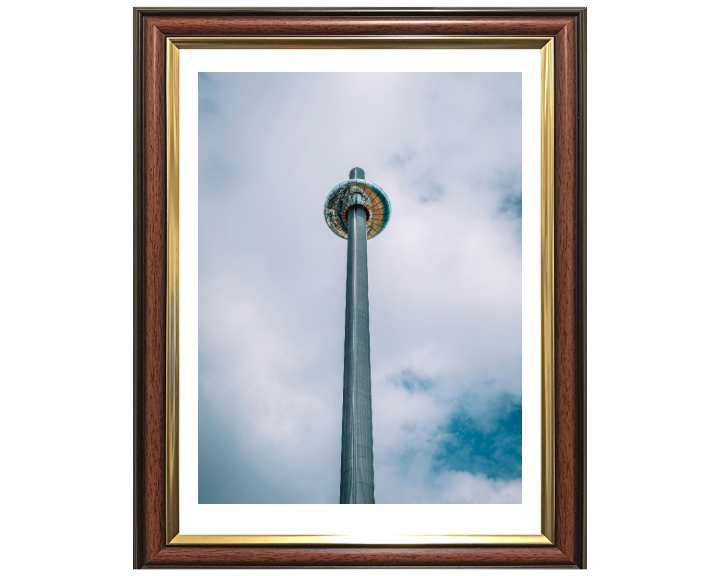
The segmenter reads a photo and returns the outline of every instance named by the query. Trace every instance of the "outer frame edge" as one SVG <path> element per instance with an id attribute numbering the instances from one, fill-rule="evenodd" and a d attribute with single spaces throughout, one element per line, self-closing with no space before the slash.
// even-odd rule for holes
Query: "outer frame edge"
<path id="1" fill-rule="evenodd" d="M 133 7 L 133 568 L 138 569 L 144 565 L 144 519 L 143 496 L 144 491 L 143 472 L 143 438 L 142 415 L 144 411 L 142 401 L 142 327 L 143 323 L 142 310 L 142 303 L 144 299 L 142 263 L 143 230 L 142 223 L 142 177 L 144 168 L 142 146 L 144 133 L 143 128 L 143 41 L 142 37 L 143 17 L 141 10 Z"/>
<path id="2" fill-rule="evenodd" d="M 143 247 L 142 202 L 145 192 L 142 184 L 145 171 L 145 160 L 142 146 L 145 136 L 143 123 L 144 93 L 143 85 L 144 63 L 143 20 L 149 16 L 193 16 L 271 14 L 279 15 L 376 16 L 409 15 L 428 16 L 438 15 L 479 16 L 574 16 L 578 27 L 578 40 L 574 47 L 578 60 L 578 124 L 579 136 L 578 140 L 579 198 L 578 222 L 580 243 L 578 257 L 579 287 L 580 357 L 582 382 L 578 382 L 580 394 L 579 439 L 586 439 L 586 224 L 586 47 L 586 8 L 524 9 L 520 8 L 438 9 L 419 9 L 416 13 L 411 9 L 400 9 L 375 11 L 371 9 L 258 9 L 152 8 L 134 8 L 134 74 L 134 155 L 134 215 L 134 255 L 133 259 L 134 273 L 134 344 L 133 348 L 134 370 L 134 423 L 133 427 L 134 461 L 134 559 L 134 568 L 176 564 L 163 559 L 162 549 L 156 558 L 145 559 L 143 549 L 146 530 L 142 497 L 144 493 L 144 479 L 142 467 L 137 467 L 143 456 L 142 418 L 146 409 L 138 395 L 143 383 L 137 369 L 143 361 L 142 351 L 145 344 L 142 332 L 143 318 L 141 305 L 144 301 L 142 261 L 144 257 Z M 576 536 L 582 541 L 578 554 L 577 567 L 586 568 L 586 444 L 580 442 L 580 476 L 578 507 L 582 508 L 578 523 Z M 574 567 L 567 564 L 541 564 L 530 562 L 519 567 Z"/>
<path id="3" fill-rule="evenodd" d="M 141 7 L 134 9 L 141 12 L 144 17 L 160 16 L 164 17 L 181 16 L 189 17 L 198 16 L 210 17 L 215 16 L 321 16 L 391 17 L 396 16 L 416 17 L 451 16 L 461 17 L 480 16 L 502 17 L 533 16 L 555 17 L 562 16 L 572 17 L 585 8 L 575 7 L 541 7 L 535 8 L 513 7 L 474 7 L 438 8 L 428 7 L 390 8 L 336 7 L 332 8 L 312 7 L 266 7 L 260 8 L 254 7 L 201 8 L 195 7 L 180 8 L 174 7 Z"/>
<path id="4" fill-rule="evenodd" d="M 577 89 L 576 95 L 578 111 L 577 125 L 578 137 L 577 161 L 578 181 L 578 211 L 577 215 L 578 233 L 578 304 L 578 368 L 579 380 L 577 384 L 578 392 L 578 436 L 579 458 L 578 468 L 579 482 L 578 507 L 577 564 L 580 569 L 587 569 L 587 8 L 580 8 L 576 17 L 577 33 L 576 31 Z"/>

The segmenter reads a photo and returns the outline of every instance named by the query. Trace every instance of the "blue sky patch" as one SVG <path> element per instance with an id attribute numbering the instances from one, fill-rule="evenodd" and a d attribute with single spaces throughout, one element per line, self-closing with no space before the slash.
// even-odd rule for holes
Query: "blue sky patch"
<path id="1" fill-rule="evenodd" d="M 426 392 L 433 388 L 436 384 L 436 380 L 421 377 L 411 370 L 405 369 L 396 377 L 396 383 L 412 393 L 419 392 Z"/>
<path id="2" fill-rule="evenodd" d="M 518 218 L 522 218 L 522 197 L 520 193 L 515 194 L 511 193 L 504 196 L 501 203 L 500 211 L 514 216 Z"/>
<path id="3" fill-rule="evenodd" d="M 520 398 L 507 393 L 491 404 L 488 411 L 478 411 L 462 407 L 451 414 L 447 423 L 442 427 L 447 439 L 440 444 L 440 449 L 435 455 L 435 468 L 438 472 L 445 470 L 464 471 L 474 473 L 481 473 L 492 479 L 513 479 L 522 477 L 522 408 Z"/>
<path id="4" fill-rule="evenodd" d="M 520 169 L 497 173 L 493 182 L 493 186 L 501 195 L 499 211 L 504 214 L 518 218 L 522 218 L 522 177 Z"/>

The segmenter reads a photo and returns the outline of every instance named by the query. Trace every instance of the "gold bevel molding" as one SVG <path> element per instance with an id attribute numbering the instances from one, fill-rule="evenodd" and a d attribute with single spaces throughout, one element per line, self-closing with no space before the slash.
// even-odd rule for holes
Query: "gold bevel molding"
<path id="1" fill-rule="evenodd" d="M 386 37 L 252 37 L 234 38 L 212 37 L 170 37 L 166 38 L 167 158 L 167 235 L 166 416 L 166 542 L 170 545 L 485 545 L 553 545 L 555 536 L 555 454 L 554 379 L 554 39 L 550 37 Z M 260 49 L 432 49 L 538 49 L 540 53 L 541 85 L 541 365 L 541 535 L 393 535 L 389 536 L 353 535 L 179 535 L 179 186 L 179 49 Z"/>

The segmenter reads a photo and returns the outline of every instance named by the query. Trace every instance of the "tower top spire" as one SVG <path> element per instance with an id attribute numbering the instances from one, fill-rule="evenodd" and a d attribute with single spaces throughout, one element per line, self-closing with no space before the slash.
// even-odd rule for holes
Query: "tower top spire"
<path id="1" fill-rule="evenodd" d="M 358 167 L 354 167 L 350 172 L 349 175 L 349 179 L 365 179 L 365 173 L 363 169 Z"/>

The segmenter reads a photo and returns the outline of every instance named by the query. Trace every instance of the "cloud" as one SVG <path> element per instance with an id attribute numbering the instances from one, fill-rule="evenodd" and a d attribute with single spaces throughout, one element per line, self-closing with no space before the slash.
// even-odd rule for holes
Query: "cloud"
<path id="1" fill-rule="evenodd" d="M 393 504 L 407 504 L 429 503 L 436 504 L 505 504 L 522 502 L 522 481 L 519 479 L 507 481 L 490 479 L 481 474 L 472 474 L 467 472 L 449 471 L 433 477 L 432 482 L 422 481 L 426 479 L 414 469 L 411 473 L 401 476 L 388 476 L 382 469 L 376 473 L 376 484 L 393 487 L 387 496 Z"/>
<path id="2" fill-rule="evenodd" d="M 501 196 L 500 212 L 516 218 L 521 219 L 522 215 L 522 208 L 521 171 L 518 169 L 505 172 L 498 172 L 490 183 L 494 188 L 500 192 Z"/>
<path id="3" fill-rule="evenodd" d="M 430 178 L 425 178 L 420 180 L 416 180 L 416 187 L 420 190 L 419 199 L 421 203 L 436 202 L 443 198 L 445 194 L 445 188 Z"/>
<path id="4" fill-rule="evenodd" d="M 438 383 L 432 379 L 420 377 L 411 370 L 403 370 L 395 380 L 398 384 L 411 393 L 417 391 L 426 392 L 435 386 Z"/>
<path id="5" fill-rule="evenodd" d="M 375 383 L 374 420 L 376 488 L 376 503 L 443 503 L 479 501 L 517 503 L 521 502 L 522 449 L 521 406 L 520 397 L 509 393 L 495 381 L 478 382 L 450 381 L 424 378 L 409 370 L 404 370 L 398 375 Z M 474 496 L 467 495 L 455 501 L 461 486 L 468 488 L 481 485 L 483 489 Z"/>
<path id="6" fill-rule="evenodd" d="M 346 243 L 329 232 L 320 211 L 327 192 L 357 165 L 388 192 L 394 211 L 387 230 L 368 243 L 376 501 L 381 502 L 519 502 L 521 466 L 514 410 L 521 410 L 521 252 L 519 243 L 521 139 L 520 74 L 217 74 L 200 74 L 199 159 L 199 502 L 339 502 Z M 349 90 L 347 86 L 373 86 L 366 90 Z"/>

